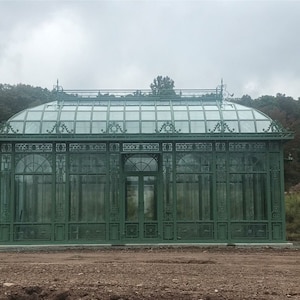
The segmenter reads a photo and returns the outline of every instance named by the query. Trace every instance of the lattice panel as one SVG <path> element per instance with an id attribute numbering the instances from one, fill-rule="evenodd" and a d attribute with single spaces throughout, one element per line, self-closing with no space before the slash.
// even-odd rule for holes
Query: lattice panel
<path id="1" fill-rule="evenodd" d="M 19 241 L 25 240 L 28 241 L 46 241 L 51 240 L 51 225 L 39 225 L 31 224 L 29 225 L 25 224 L 23 225 L 15 225 L 14 228 L 14 240 Z"/>
<path id="2" fill-rule="evenodd" d="M 69 147 L 69 151 L 72 152 L 105 152 L 106 150 L 106 144 L 104 143 L 70 143 Z"/>
<path id="3" fill-rule="evenodd" d="M 240 239 L 238 240 L 245 239 L 256 239 L 254 240 L 261 239 L 266 239 L 268 236 L 268 224 L 266 223 L 255 224 L 253 223 L 232 223 L 231 226 L 231 238 L 234 239 Z"/>
<path id="4" fill-rule="evenodd" d="M 15 148 L 15 152 L 52 152 L 53 148 L 53 145 L 50 143 L 16 143 Z"/>
<path id="5" fill-rule="evenodd" d="M 238 152 L 250 152 L 265 151 L 266 149 L 266 143 L 262 142 L 252 143 L 240 142 L 236 142 L 234 143 L 229 143 L 229 151 Z"/>
<path id="6" fill-rule="evenodd" d="M 137 223 L 131 223 L 129 224 L 125 224 L 125 238 L 138 238 L 139 236 L 139 224 Z"/>
<path id="7" fill-rule="evenodd" d="M 208 152 L 212 151 L 212 143 L 176 143 L 176 147 L 175 145 L 176 151 L 187 151 L 187 152 L 191 151 Z"/>
<path id="8" fill-rule="evenodd" d="M 181 240 L 195 240 L 197 239 L 201 240 L 213 239 L 213 232 L 214 232 L 213 228 L 213 224 L 209 223 L 199 223 L 193 222 L 195 223 L 178 223 L 177 226 L 177 238 Z"/>
<path id="9" fill-rule="evenodd" d="M 128 152 L 141 152 L 139 151 L 148 152 L 159 151 L 159 143 L 123 143 L 123 151 Z"/>
<path id="10" fill-rule="evenodd" d="M 144 226 L 144 237 L 147 238 L 157 238 L 158 236 L 158 225 L 154 223 L 145 223 Z"/>
<path id="11" fill-rule="evenodd" d="M 100 223 L 102 224 L 71 224 L 69 227 L 69 236 L 70 240 L 95 240 L 93 241 L 101 240 L 105 240 L 106 236 L 106 224 Z"/>

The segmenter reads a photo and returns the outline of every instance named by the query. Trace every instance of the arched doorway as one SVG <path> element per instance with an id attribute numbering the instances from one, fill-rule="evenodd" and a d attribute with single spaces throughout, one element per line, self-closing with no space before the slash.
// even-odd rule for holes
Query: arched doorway
<path id="1" fill-rule="evenodd" d="M 158 154 L 135 154 L 133 155 L 125 155 L 124 158 L 124 221 L 124 236 L 126 240 L 136 241 L 141 240 L 155 239 L 158 238 Z"/>

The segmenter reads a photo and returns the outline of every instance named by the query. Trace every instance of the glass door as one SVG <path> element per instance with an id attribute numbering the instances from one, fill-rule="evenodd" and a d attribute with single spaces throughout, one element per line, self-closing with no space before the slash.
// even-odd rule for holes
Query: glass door
<path id="1" fill-rule="evenodd" d="M 152 239 L 156 238 L 158 234 L 157 211 L 157 177 L 152 175 L 137 174 L 139 175 L 127 176 L 125 180 L 125 239 L 132 239 L 141 240 L 148 239 Z"/>

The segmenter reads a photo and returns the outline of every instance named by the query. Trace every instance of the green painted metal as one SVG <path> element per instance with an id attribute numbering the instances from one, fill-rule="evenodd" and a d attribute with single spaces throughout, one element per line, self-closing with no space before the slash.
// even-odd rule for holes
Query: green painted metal
<path id="1" fill-rule="evenodd" d="M 258 242 L 285 242 L 285 227 L 283 197 L 282 156 L 282 143 L 274 141 L 248 141 L 156 142 L 132 142 L 80 143 L 75 142 L 21 143 L 1 143 L 1 155 L 0 242 L 4 244 L 61 243 L 103 243 L 116 244 L 139 243 Z"/>
<path id="2" fill-rule="evenodd" d="M 290 133 L 268 118 L 269 125 L 258 132 L 235 132 L 223 119 L 217 120 L 211 130 L 203 133 L 192 133 L 179 131 L 173 126 L 174 116 L 160 125 L 154 133 L 131 134 L 121 130 L 107 120 L 108 130 L 98 134 L 78 134 L 60 126 L 61 133 L 54 128 L 53 132 L 30 134 L 11 131 L 9 122 L 2 127 L 0 137 L 0 244 L 95 244 L 208 243 L 276 243 L 285 241 L 285 226 L 283 168 L 283 143 L 294 136 Z M 180 95 L 175 99 L 154 99 L 140 92 L 135 95 L 116 99 L 108 95 L 98 96 L 91 99 L 84 97 L 83 104 L 77 95 L 58 99 L 59 105 L 82 107 L 95 106 L 95 101 L 107 101 L 108 105 L 116 100 L 125 110 L 127 101 L 153 101 L 155 108 L 158 101 L 165 101 L 175 107 L 173 102 L 182 101 L 188 106 L 189 100 Z M 218 90 L 215 95 L 202 97 L 203 107 L 216 107 L 220 115 L 224 101 Z M 25 124 L 33 108 L 24 115 Z M 239 116 L 235 107 L 235 117 Z"/>

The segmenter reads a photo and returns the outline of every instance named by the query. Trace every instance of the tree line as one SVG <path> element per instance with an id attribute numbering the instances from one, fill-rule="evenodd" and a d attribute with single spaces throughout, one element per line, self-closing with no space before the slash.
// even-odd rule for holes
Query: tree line
<path id="1" fill-rule="evenodd" d="M 284 151 L 285 163 L 285 189 L 288 190 L 292 187 L 300 183 L 300 151 L 299 147 L 300 139 L 300 101 L 288 96 L 279 93 L 275 96 L 271 96 L 265 95 L 253 100 L 249 95 L 245 95 L 238 99 L 230 100 L 239 104 L 258 109 L 280 123 L 285 128 L 294 132 L 295 138 L 285 143 Z M 21 84 L 16 85 L 0 84 L 0 122 L 4 122 L 16 113 L 24 109 L 56 100 L 56 90 L 51 91 L 44 88 Z M 174 90 L 174 81 L 168 77 L 157 76 L 150 86 L 153 95 L 172 95 Z"/>

